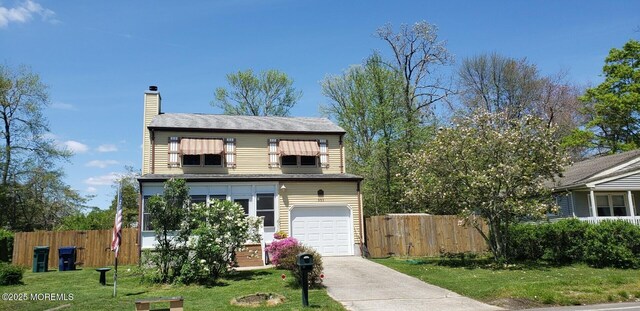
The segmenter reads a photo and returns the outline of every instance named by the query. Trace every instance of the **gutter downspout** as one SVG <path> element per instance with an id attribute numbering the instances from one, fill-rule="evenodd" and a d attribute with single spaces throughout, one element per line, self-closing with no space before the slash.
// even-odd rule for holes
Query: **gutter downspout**
<path id="1" fill-rule="evenodd" d="M 345 173 L 344 160 L 344 150 L 343 140 L 344 134 L 341 134 L 339 138 L 340 154 L 340 173 Z"/>
<path id="2" fill-rule="evenodd" d="M 363 250 L 365 245 L 366 245 L 366 236 L 364 232 L 364 218 L 363 211 L 361 193 L 361 181 L 357 181 L 357 195 L 359 212 L 360 242 L 360 254 L 363 258 L 366 255 L 361 251 Z"/>
<path id="3" fill-rule="evenodd" d="M 151 174 L 155 174 L 155 132 L 152 128 L 150 131 L 150 135 L 151 153 L 151 157 L 150 162 L 151 160 L 151 166 L 150 170 Z"/>

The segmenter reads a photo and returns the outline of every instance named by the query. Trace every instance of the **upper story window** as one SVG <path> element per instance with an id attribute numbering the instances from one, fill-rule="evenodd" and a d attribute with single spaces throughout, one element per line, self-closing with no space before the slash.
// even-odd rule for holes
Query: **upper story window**
<path id="1" fill-rule="evenodd" d="M 281 163 L 283 166 L 290 165 L 297 165 L 297 163 L 298 157 L 294 155 L 290 155 L 286 156 L 282 156 L 281 159 Z"/>
<path id="2" fill-rule="evenodd" d="M 182 155 L 182 166 L 222 166 L 222 154 L 224 151 L 224 144 L 222 139 L 200 138 L 182 138 L 180 141 L 180 152 Z"/>
<path id="3" fill-rule="evenodd" d="M 316 167 L 319 165 L 324 168 L 328 167 L 328 157 L 327 140 L 285 140 L 269 139 L 269 159 L 270 167 L 287 166 Z"/>
<path id="4" fill-rule="evenodd" d="M 317 157 L 313 156 L 300 156 L 300 165 L 303 166 L 316 166 L 316 161 Z"/>
<path id="5" fill-rule="evenodd" d="M 168 165 L 171 167 L 190 166 L 216 166 L 221 167 L 226 162 L 226 167 L 235 167 L 235 138 L 229 138 L 224 139 L 214 138 L 188 138 L 170 137 L 168 149 L 169 153 Z"/>

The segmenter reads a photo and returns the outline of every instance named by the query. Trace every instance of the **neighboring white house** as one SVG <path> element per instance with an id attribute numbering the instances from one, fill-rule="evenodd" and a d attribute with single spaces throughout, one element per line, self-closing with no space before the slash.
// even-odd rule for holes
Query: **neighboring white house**
<path id="1" fill-rule="evenodd" d="M 640 211 L 638 204 L 640 197 L 640 149 L 616 154 L 597 157 L 578 162 L 567 168 L 559 178 L 557 178 L 552 188 L 557 201 L 560 207 L 560 217 L 576 217 L 594 223 L 609 219 L 620 219 L 640 225 Z"/>
<path id="2" fill-rule="evenodd" d="M 247 215 L 264 217 L 263 243 L 271 243 L 274 232 L 282 230 L 326 256 L 359 254 L 362 237 L 362 202 L 360 190 L 361 177 L 345 173 L 344 130 L 325 118 L 233 116 L 225 115 L 186 113 L 161 113 L 161 98 L 157 88 L 151 86 L 144 96 L 142 175 L 139 179 L 142 199 L 140 210 L 140 249 L 154 247 L 155 240 L 145 205 L 150 196 L 162 193 L 164 182 L 170 178 L 186 179 L 192 202 L 206 202 L 215 199 L 231 200 L 243 206 Z"/>

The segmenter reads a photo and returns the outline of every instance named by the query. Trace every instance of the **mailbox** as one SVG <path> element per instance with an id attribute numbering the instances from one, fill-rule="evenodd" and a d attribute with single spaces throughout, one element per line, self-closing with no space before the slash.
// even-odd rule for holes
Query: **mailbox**
<path id="1" fill-rule="evenodd" d="M 297 264 L 300 270 L 308 272 L 313 270 L 313 263 L 314 265 L 313 255 L 308 253 L 301 253 L 297 255 Z"/>
<path id="2" fill-rule="evenodd" d="M 308 276 L 309 272 L 313 271 L 313 263 L 314 265 L 313 255 L 308 253 L 301 253 L 296 256 L 296 262 L 299 268 L 301 276 L 302 298 L 303 307 L 309 307 L 308 296 L 308 286 L 309 288 L 308 280 Z"/>

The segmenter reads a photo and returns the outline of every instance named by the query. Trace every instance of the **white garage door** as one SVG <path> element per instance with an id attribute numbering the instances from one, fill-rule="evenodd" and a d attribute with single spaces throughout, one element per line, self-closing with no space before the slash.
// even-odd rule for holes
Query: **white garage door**
<path id="1" fill-rule="evenodd" d="M 294 207 L 291 211 L 291 235 L 297 239 L 302 243 L 313 248 L 324 256 L 353 255 L 353 247 L 351 241 L 352 232 L 350 219 L 351 215 L 349 208 L 345 206 L 321 206 L 317 207 Z"/>

